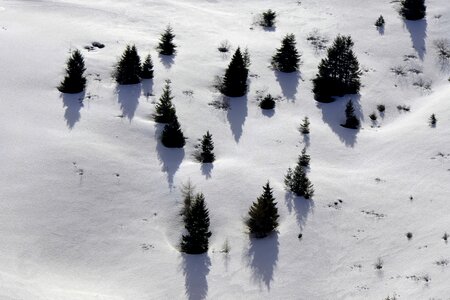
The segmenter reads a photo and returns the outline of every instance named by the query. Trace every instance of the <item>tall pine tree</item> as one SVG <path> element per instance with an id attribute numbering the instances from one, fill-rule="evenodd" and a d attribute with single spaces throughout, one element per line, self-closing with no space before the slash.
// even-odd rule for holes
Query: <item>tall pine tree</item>
<path id="1" fill-rule="evenodd" d="M 142 63 L 142 68 L 140 77 L 143 79 L 152 79 L 154 76 L 153 64 L 150 53 L 146 58 L 143 64 Z"/>
<path id="2" fill-rule="evenodd" d="M 115 74 L 115 79 L 118 84 L 124 84 L 122 85 L 131 84 L 136 84 L 142 82 L 140 77 L 142 69 L 141 68 L 141 62 L 135 45 L 127 45 L 125 50 L 123 54 L 116 67 Z"/>
<path id="3" fill-rule="evenodd" d="M 345 94 L 351 94 L 359 92 L 360 86 L 360 76 L 361 74 L 358 61 L 352 49 L 354 44 L 350 36 L 344 36 L 338 35 L 334 41 L 333 45 L 327 50 L 327 57 L 321 60 L 318 73 L 313 81 L 313 90 L 316 100 L 322 102 L 332 102 L 332 96 L 342 96 Z"/>
<path id="4" fill-rule="evenodd" d="M 82 92 L 85 88 L 86 83 L 86 79 L 84 75 L 85 70 L 86 70 L 85 66 L 84 59 L 80 51 L 76 49 L 72 53 L 67 62 L 66 75 L 63 80 L 58 87 L 58 90 L 63 93 L 68 93 L 73 94 Z"/>
<path id="5" fill-rule="evenodd" d="M 156 104 L 154 118 L 155 122 L 160 123 L 171 123 L 176 117 L 176 112 L 174 107 L 172 103 L 173 98 L 170 85 L 170 80 L 166 80 L 166 83 L 163 89 L 163 93 L 159 99 L 159 102 Z"/>
<path id="6" fill-rule="evenodd" d="M 224 95 L 231 97 L 237 97 L 244 96 L 247 91 L 247 82 L 249 70 L 248 68 L 250 63 L 249 58 L 248 51 L 244 52 L 245 55 L 243 55 L 239 47 L 234 54 L 222 80 L 221 91 Z"/>
<path id="7" fill-rule="evenodd" d="M 425 0 L 402 0 L 401 4 L 401 8 L 400 12 L 403 17 L 408 20 L 418 20 L 424 18 L 426 14 L 426 9 Z"/>
<path id="8" fill-rule="evenodd" d="M 213 152 L 214 148 L 214 144 L 212 140 L 212 135 L 211 135 L 208 130 L 207 132 L 203 137 L 200 147 L 201 147 L 201 151 L 199 155 L 199 158 L 202 163 L 211 163 L 215 160 L 215 156 Z"/>
<path id="9" fill-rule="evenodd" d="M 161 35 L 160 41 L 157 47 L 157 49 L 161 55 L 171 55 L 175 54 L 175 50 L 177 46 L 173 43 L 173 39 L 175 38 L 172 27 L 168 25 L 164 32 Z"/>
<path id="10" fill-rule="evenodd" d="M 287 34 L 282 41 L 281 47 L 277 50 L 276 54 L 272 58 L 272 66 L 279 71 L 288 73 L 293 72 L 298 70 L 300 62 L 300 56 L 296 48 L 296 42 L 294 34 Z"/>
<path id="11" fill-rule="evenodd" d="M 210 221 L 208 208 L 207 210 L 205 203 L 204 195 L 200 193 L 196 195 L 195 199 L 192 203 L 190 209 L 186 213 L 184 217 L 185 228 L 187 233 L 182 236 L 181 245 L 181 251 L 190 254 L 200 254 L 208 251 L 209 243 L 209 237 L 211 236 L 211 232 L 209 230 Z"/>
<path id="12" fill-rule="evenodd" d="M 248 212 L 249 216 L 250 217 L 246 220 L 246 224 L 251 234 L 253 234 L 257 238 L 261 238 L 265 237 L 273 231 L 278 227 L 278 218 L 279 220 L 278 210 L 276 206 L 275 198 L 273 196 L 272 189 L 268 181 L 264 187 L 263 185 L 263 192 L 261 196 L 257 198 L 257 201 L 253 203 Z"/>

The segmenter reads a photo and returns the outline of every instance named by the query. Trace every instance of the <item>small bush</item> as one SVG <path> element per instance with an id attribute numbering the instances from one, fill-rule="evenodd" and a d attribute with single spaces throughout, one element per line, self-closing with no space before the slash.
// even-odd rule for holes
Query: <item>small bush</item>
<path id="1" fill-rule="evenodd" d="M 412 239 L 413 235 L 411 232 L 407 232 L 409 233 L 406 233 L 406 236 L 408 240 Z"/>
<path id="2" fill-rule="evenodd" d="M 230 43 L 226 40 L 225 40 L 221 42 L 218 47 L 218 51 L 224 53 L 228 52 L 229 51 L 231 47 Z"/>
<path id="3" fill-rule="evenodd" d="M 437 120 L 435 114 L 432 114 L 429 119 L 429 123 L 431 127 L 435 127 L 437 122 Z"/>
<path id="4" fill-rule="evenodd" d="M 275 104 L 275 99 L 271 94 L 267 94 L 262 100 L 259 105 L 261 109 L 272 109 L 274 108 L 276 103 Z"/>
<path id="5" fill-rule="evenodd" d="M 376 121 L 377 120 L 377 116 L 376 116 L 375 112 L 374 112 L 370 114 L 369 117 L 372 121 Z"/>
<path id="6" fill-rule="evenodd" d="M 374 265 L 375 269 L 380 270 L 383 268 L 383 264 L 384 264 L 383 260 L 380 258 L 378 258 Z"/>
<path id="7" fill-rule="evenodd" d="M 410 107 L 406 105 L 397 105 L 397 108 L 400 112 L 401 110 L 404 111 L 408 112 L 410 111 Z"/>
<path id="8" fill-rule="evenodd" d="M 307 118 L 306 116 L 303 120 L 302 124 L 300 126 L 299 131 L 303 134 L 309 134 L 310 132 L 309 126 L 310 124 L 308 116 Z"/>
<path id="9" fill-rule="evenodd" d="M 442 238 L 445 242 L 447 242 L 449 237 L 449 234 L 446 232 L 445 232 Z"/>
<path id="10" fill-rule="evenodd" d="M 377 110 L 381 113 L 385 112 L 385 105 L 381 104 L 380 104 L 378 105 L 377 106 Z"/>

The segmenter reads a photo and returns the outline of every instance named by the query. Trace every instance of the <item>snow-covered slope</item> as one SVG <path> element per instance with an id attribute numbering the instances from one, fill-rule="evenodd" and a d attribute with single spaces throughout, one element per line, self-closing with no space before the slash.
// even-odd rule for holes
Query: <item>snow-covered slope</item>
<path id="1" fill-rule="evenodd" d="M 103 0 L 13 1 L 0 1 L 0 99 L 0 160 L 0 299 L 218 299 L 383 299 L 394 294 L 401 299 L 447 299 L 450 294 L 450 267 L 444 264 L 450 257 L 450 247 L 441 237 L 450 230 L 450 117 L 448 67 L 438 61 L 432 41 L 450 36 L 450 3 L 445 0 L 428 0 L 427 20 L 406 23 L 397 15 L 398 3 L 382 0 L 301 0 L 141 0 L 125 1 Z M 325 52 L 317 52 L 305 38 L 315 30 L 332 41 L 338 33 L 352 36 L 363 73 L 361 95 L 346 96 L 330 104 L 320 104 L 313 100 L 311 81 Z M 190 179 L 205 196 L 211 218 L 210 251 L 203 256 L 182 255 L 177 248 L 183 227 L 179 213 L 182 204 L 180 185 Z M 212 88 L 216 75 L 222 75 L 231 57 L 216 50 L 222 40 L 228 40 L 233 48 L 248 47 L 252 62 L 248 96 L 229 100 L 230 110 L 219 110 L 208 104 L 222 97 Z M 166 150 L 157 139 L 161 129 L 150 117 L 166 79 L 171 79 L 178 117 L 188 139 L 184 150 Z M 271 181 L 281 217 L 278 233 L 262 240 L 249 239 L 243 221 L 252 202 L 259 196 L 266 181 Z M 135 43 L 142 58 L 150 52 L 155 63 L 155 78 L 136 86 L 117 86 L 110 75 L 126 45 Z M 317 191 L 312 201 L 290 197 L 283 188 L 283 176 L 306 144 L 312 160 L 309 176 Z M 55 88 L 64 75 L 64 65 L 71 49 L 81 49 L 87 65 L 88 83 L 85 96 L 62 96 Z M 286 33 L 295 33 L 303 62 L 300 74 L 279 74 L 270 69 L 270 59 Z M 212 167 L 202 167 L 192 156 L 196 142 L 208 129 L 213 135 L 217 160 Z M 155 47 L 161 33 L 169 22 L 174 29 L 178 51 L 172 62 L 158 56 Z M 358 131 L 341 128 L 345 103 L 353 98 L 364 127 Z M 260 89 L 283 97 L 272 114 L 262 113 L 255 98 Z M 253 24 L 255 15 L 270 8 L 278 12 L 276 29 L 269 32 Z M 305 115 L 311 119 L 311 135 L 306 141 L 297 129 Z M 386 112 L 374 126 L 368 115 L 376 110 L 376 104 L 386 104 Z M 406 71 L 406 76 L 396 76 L 390 68 L 422 69 L 421 75 Z M 387 25 L 382 34 L 372 25 L 381 13 Z M 420 78 L 432 82 L 431 91 L 412 85 Z M 97 40 L 107 47 L 89 52 L 82 48 Z M 434 112 L 438 120 L 436 128 L 428 126 L 428 117 Z M 373 268 L 378 257 L 384 262 L 381 271 Z M 397 110 L 396 105 L 409 105 L 410 113 Z M 228 255 L 221 251 L 226 240 L 231 245 Z M 404 236 L 409 231 L 414 235 L 410 241 Z"/>

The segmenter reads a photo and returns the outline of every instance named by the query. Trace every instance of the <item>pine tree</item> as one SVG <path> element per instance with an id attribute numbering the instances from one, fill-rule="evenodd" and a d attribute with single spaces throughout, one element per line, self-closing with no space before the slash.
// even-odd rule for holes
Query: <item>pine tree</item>
<path id="1" fill-rule="evenodd" d="M 165 55 L 171 55 L 175 54 L 175 50 L 177 46 L 173 43 L 173 40 L 175 36 L 173 33 L 173 29 L 169 24 L 161 35 L 160 41 L 158 46 L 157 47 L 158 50 L 160 54 Z"/>
<path id="2" fill-rule="evenodd" d="M 276 13 L 276 12 L 270 9 L 262 13 L 261 18 L 260 25 L 264 27 L 273 27 L 275 23 Z"/>
<path id="3" fill-rule="evenodd" d="M 418 20 L 424 18 L 426 14 L 426 9 L 425 0 L 402 0 L 401 4 L 401 8 L 400 12 L 403 17 L 408 20 Z"/>
<path id="4" fill-rule="evenodd" d="M 282 46 L 278 49 L 276 53 L 272 58 L 272 66 L 279 71 L 288 73 L 293 72 L 298 70 L 300 62 L 300 56 L 296 48 L 296 42 L 294 34 L 287 34 L 282 41 Z"/>
<path id="5" fill-rule="evenodd" d="M 284 182 L 288 190 L 294 193 L 298 196 L 302 196 L 306 199 L 310 199 L 313 196 L 314 192 L 313 186 L 307 177 L 304 168 L 300 163 L 300 157 L 296 166 L 293 171 L 291 168 L 289 168 L 285 177 Z"/>
<path id="6" fill-rule="evenodd" d="M 200 162 L 204 163 L 211 163 L 215 160 L 215 156 L 213 152 L 214 148 L 214 144 L 212 140 L 212 135 L 211 135 L 208 130 L 207 132 L 203 137 L 201 144 Z"/>
<path id="7" fill-rule="evenodd" d="M 247 91 L 247 82 L 249 69 L 248 69 L 250 61 L 249 60 L 249 55 L 247 54 L 243 56 L 239 47 L 234 54 L 222 80 L 222 84 L 220 89 L 223 94 L 230 97 L 239 97 L 245 95 Z"/>
<path id="8" fill-rule="evenodd" d="M 249 216 L 250 217 L 246 220 L 246 224 L 249 229 L 250 233 L 254 235 L 257 238 L 261 238 L 265 237 L 273 231 L 278 227 L 278 218 L 279 220 L 278 210 L 276 206 L 275 198 L 273 197 L 272 190 L 268 181 L 264 187 L 263 185 L 263 192 L 261 196 L 257 198 L 257 201 L 253 203 L 248 212 Z"/>
<path id="9" fill-rule="evenodd" d="M 359 128 L 360 123 L 358 119 L 355 114 L 355 112 L 352 101 L 350 99 L 346 105 L 345 114 L 346 118 L 346 122 L 341 126 L 352 129 L 356 129 Z"/>
<path id="10" fill-rule="evenodd" d="M 385 25 L 385 21 L 382 15 L 380 15 L 380 17 L 376 20 L 375 25 L 377 27 L 383 27 Z"/>
<path id="11" fill-rule="evenodd" d="M 267 94 L 261 101 L 259 107 L 260 105 L 261 109 L 273 109 L 275 107 L 276 101 L 275 103 L 275 99 L 271 94 Z"/>
<path id="12" fill-rule="evenodd" d="M 309 156 L 306 152 L 306 148 L 305 146 L 302 150 L 301 155 L 299 157 L 298 164 L 301 166 L 306 168 L 309 167 L 310 161 L 310 154 Z"/>
<path id="13" fill-rule="evenodd" d="M 162 123 L 171 123 L 176 117 L 176 111 L 172 103 L 173 97 L 171 93 L 170 80 L 166 80 L 166 83 L 163 89 L 163 93 L 159 99 L 159 102 L 156 104 L 154 118 L 155 122 Z"/>
<path id="14" fill-rule="evenodd" d="M 359 69 L 359 64 L 352 48 L 354 44 L 350 36 L 342 36 L 338 35 L 334 41 L 333 45 L 327 50 L 327 58 L 322 59 L 319 65 L 319 71 L 314 80 L 313 78 L 313 90 L 316 100 L 322 102 L 332 102 L 332 96 L 342 96 L 345 94 L 351 94 L 359 92 L 360 86 L 360 77 L 361 73 Z"/>
<path id="15" fill-rule="evenodd" d="M 196 197 L 190 208 L 184 218 L 185 228 L 188 233 L 182 236 L 181 245 L 181 251 L 190 254 L 200 254 L 208 251 L 209 239 L 211 233 L 209 230 L 210 221 L 208 208 L 207 210 L 205 203 L 204 195 L 200 193 L 196 195 Z"/>
<path id="16" fill-rule="evenodd" d="M 168 124 L 166 124 L 163 130 L 161 137 L 161 141 L 164 146 L 168 148 L 180 148 L 184 147 L 185 143 L 185 138 L 182 131 L 176 115 L 174 115 L 174 119 Z"/>
<path id="17" fill-rule="evenodd" d="M 115 74 L 115 79 L 118 84 L 124 84 L 122 85 L 131 84 L 136 84 L 142 82 L 140 77 L 141 73 L 141 65 L 140 58 L 136 49 L 135 45 L 127 45 L 125 50 L 123 54 L 116 67 Z"/>
<path id="18" fill-rule="evenodd" d="M 143 64 L 142 63 L 142 68 L 140 77 L 143 79 L 152 79 L 154 76 L 153 64 L 150 53 L 146 58 Z"/>
<path id="19" fill-rule="evenodd" d="M 303 123 L 300 126 L 300 132 L 303 134 L 309 134 L 310 132 L 309 126 L 310 124 L 309 119 L 310 118 L 306 117 L 303 119 Z"/>
<path id="20" fill-rule="evenodd" d="M 58 87 L 58 90 L 63 93 L 68 93 L 73 94 L 82 92 L 85 88 L 86 83 L 86 79 L 83 74 L 86 69 L 83 56 L 79 50 L 74 50 L 68 60 L 66 70 L 66 75 L 63 80 Z"/>
<path id="21" fill-rule="evenodd" d="M 434 113 L 430 116 L 429 121 L 429 123 L 431 127 L 435 127 L 437 122 L 437 119 Z"/>

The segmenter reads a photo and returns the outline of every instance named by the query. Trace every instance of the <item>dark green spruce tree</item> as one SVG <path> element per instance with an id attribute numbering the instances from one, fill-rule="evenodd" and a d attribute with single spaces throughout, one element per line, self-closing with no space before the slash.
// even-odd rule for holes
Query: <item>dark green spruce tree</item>
<path id="1" fill-rule="evenodd" d="M 417 20 L 422 19 L 425 17 L 426 13 L 426 9 L 425 0 L 402 0 L 400 12 L 403 17 L 408 20 Z"/>
<path id="2" fill-rule="evenodd" d="M 174 55 L 176 51 L 177 46 L 173 43 L 173 39 L 175 38 L 172 27 L 168 25 L 164 32 L 161 35 L 160 41 L 157 47 L 158 52 L 163 55 Z"/>
<path id="3" fill-rule="evenodd" d="M 272 58 L 272 66 L 279 71 L 289 73 L 297 71 L 299 68 L 300 60 L 300 56 L 296 48 L 296 42 L 294 34 L 287 34 L 282 41 L 281 47 L 277 50 L 276 54 Z"/>
<path id="4" fill-rule="evenodd" d="M 166 80 L 166 83 L 163 89 L 163 93 L 159 99 L 159 102 L 156 104 L 154 118 L 155 122 L 160 123 L 171 123 L 176 117 L 176 112 L 172 102 L 173 97 L 170 85 L 170 80 Z"/>
<path id="5" fill-rule="evenodd" d="M 354 108 L 353 104 L 351 100 L 350 99 L 346 105 L 345 113 L 346 119 L 345 123 L 341 125 L 344 127 L 352 129 L 356 129 L 359 128 L 360 123 L 357 117 L 356 117 Z"/>
<path id="6" fill-rule="evenodd" d="M 318 69 L 318 73 L 313 81 L 313 91 L 315 95 L 315 99 L 320 102 L 329 102 L 333 101 L 332 96 L 342 96 L 346 94 L 351 94 L 358 93 L 361 85 L 360 80 L 361 71 L 360 71 L 358 61 L 352 49 L 354 44 L 350 36 L 344 36 L 338 35 L 334 41 L 333 45 L 327 50 L 327 57 L 321 60 Z"/>
<path id="7" fill-rule="evenodd" d="M 185 138 L 180 125 L 177 118 L 176 114 L 175 114 L 172 121 L 164 126 L 161 137 L 161 141 L 164 146 L 168 148 L 183 148 L 185 144 Z"/>
<path id="8" fill-rule="evenodd" d="M 63 93 L 68 93 L 73 94 L 82 92 L 85 88 L 86 83 L 86 79 L 84 75 L 85 70 L 86 70 L 83 56 L 79 50 L 74 50 L 69 58 L 67 62 L 66 73 L 64 79 L 58 87 L 58 90 Z"/>
<path id="9" fill-rule="evenodd" d="M 246 220 L 246 224 L 250 232 L 254 237 L 259 238 L 263 238 L 268 235 L 278 227 L 278 221 L 279 217 L 278 210 L 276 206 L 275 198 L 273 196 L 272 189 L 268 181 L 264 187 L 263 185 L 263 192 L 261 196 L 257 198 L 257 201 L 253 203 L 248 212 L 249 216 L 250 217 Z"/>
<path id="10" fill-rule="evenodd" d="M 238 47 L 232 58 L 223 78 L 220 90 L 225 95 L 231 97 L 237 97 L 244 96 L 247 91 L 247 82 L 249 70 L 248 68 L 250 63 L 249 56 L 247 50 L 243 55 L 239 47 Z"/>
<path id="11" fill-rule="evenodd" d="M 305 146 L 302 150 L 301 155 L 299 157 L 299 162 L 298 160 L 299 165 L 306 168 L 309 167 L 310 161 L 310 154 L 309 156 L 306 152 L 306 148 Z"/>
<path id="12" fill-rule="evenodd" d="M 205 163 L 210 163 L 214 162 L 215 158 L 215 156 L 213 152 L 214 148 L 214 144 L 212 140 L 212 135 L 207 131 L 208 132 L 204 135 L 200 145 L 201 151 L 199 155 L 200 162 Z"/>
<path id="13" fill-rule="evenodd" d="M 140 76 L 143 79 L 152 79 L 154 76 L 153 64 L 150 53 L 146 58 L 142 65 L 142 68 Z"/>
<path id="14" fill-rule="evenodd" d="M 120 59 L 116 67 L 115 74 L 115 79 L 118 84 L 126 85 L 127 84 L 136 84 L 142 82 L 140 77 L 142 68 L 140 58 L 137 51 L 135 45 L 127 45 L 125 50 Z"/>
<path id="15" fill-rule="evenodd" d="M 284 180 L 285 185 L 288 190 L 294 193 L 298 196 L 304 197 L 305 199 L 309 199 L 313 196 L 314 192 L 314 188 L 309 179 L 308 179 L 303 166 L 301 164 L 301 156 L 300 156 L 297 164 L 293 171 L 290 167 L 288 170 Z"/>
<path id="16" fill-rule="evenodd" d="M 210 221 L 208 208 L 207 210 L 204 197 L 201 193 L 196 195 L 195 199 L 192 203 L 190 208 L 184 216 L 184 220 L 186 232 L 182 237 L 181 244 L 181 251 L 190 254 L 199 254 L 204 253 L 208 251 L 209 244 L 209 240 L 211 233 L 209 230 Z"/>

